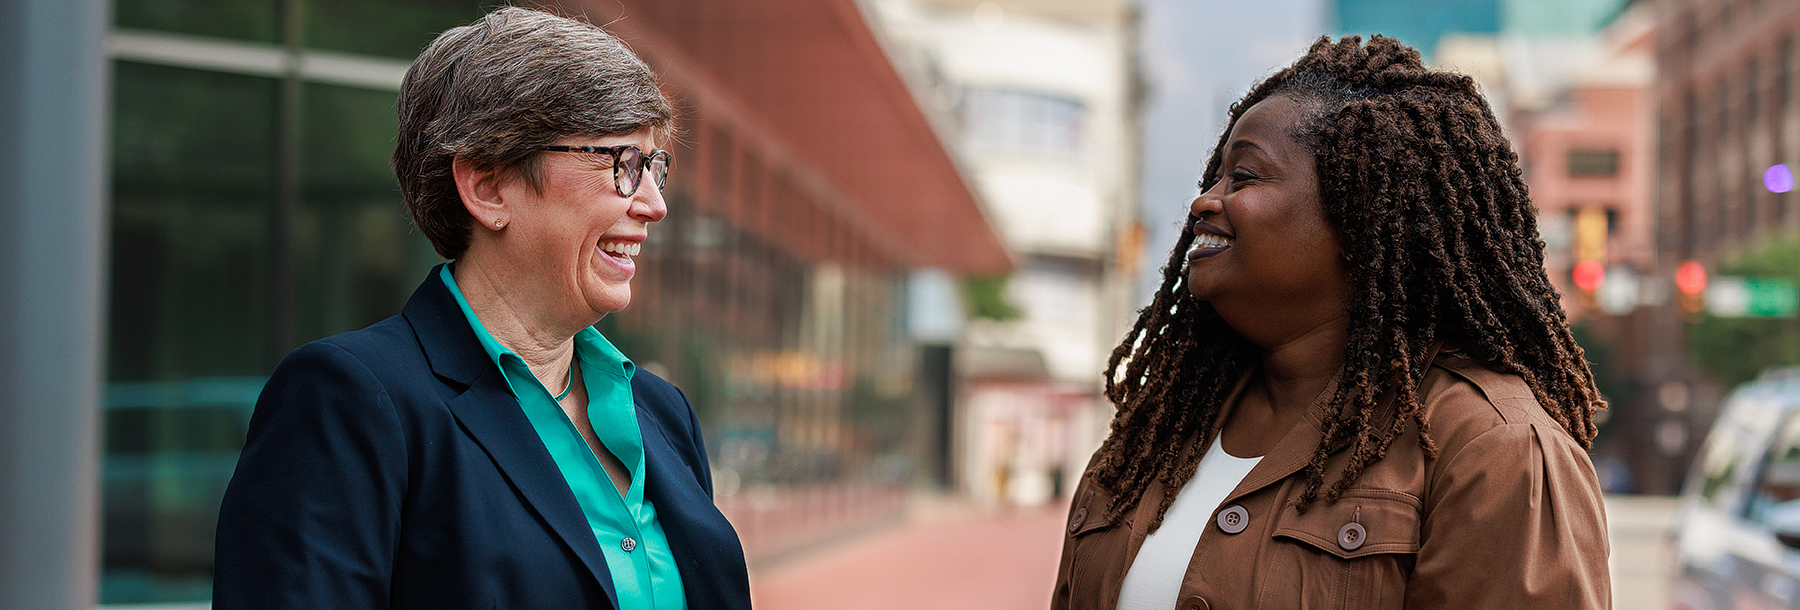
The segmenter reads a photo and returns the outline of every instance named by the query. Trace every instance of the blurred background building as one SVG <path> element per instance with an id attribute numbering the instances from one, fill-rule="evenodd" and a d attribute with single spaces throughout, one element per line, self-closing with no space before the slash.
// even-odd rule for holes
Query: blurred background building
<path id="1" fill-rule="evenodd" d="M 1715 420 L 1721 393 L 1771 367 L 1800 364 L 1800 319 L 1795 319 L 1795 283 L 1800 280 L 1800 223 L 1792 169 L 1800 166 L 1800 46 L 1800 3 L 1747 0 L 1725 1 L 1663 0 L 1654 3 L 1656 78 L 1648 90 L 1655 108 L 1655 272 L 1677 283 L 1676 306 L 1657 309 L 1647 327 L 1648 353 L 1633 373 L 1665 419 L 1655 436 L 1663 446 L 1679 427 L 1697 439 Z M 1681 462 L 1687 462 L 1699 447 L 1690 445 Z"/>
<path id="2" fill-rule="evenodd" d="M 1143 235 L 1135 214 L 1138 159 L 1138 74 L 1135 60 L 1136 14 L 1128 1 L 1012 0 L 875 0 L 868 3 L 901 64 L 908 67 L 925 106 L 937 112 L 1019 266 L 1010 276 L 972 277 L 962 286 L 973 313 L 956 356 L 962 408 L 957 414 L 957 487 L 980 499 L 1036 505 L 1069 491 L 1105 431 L 1112 409 L 1101 393 L 1106 356 L 1124 333 L 1131 314 L 1130 287 Z"/>

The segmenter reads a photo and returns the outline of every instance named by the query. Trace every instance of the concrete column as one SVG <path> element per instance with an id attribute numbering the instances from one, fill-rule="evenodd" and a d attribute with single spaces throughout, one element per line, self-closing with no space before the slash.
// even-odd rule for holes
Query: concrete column
<path id="1" fill-rule="evenodd" d="M 95 605 L 99 564 L 99 411 L 102 377 L 102 330 L 108 223 L 108 135 L 109 67 L 104 48 L 111 4 L 105 0 L 8 0 L 0 3 L 0 610 L 91 610 Z"/>

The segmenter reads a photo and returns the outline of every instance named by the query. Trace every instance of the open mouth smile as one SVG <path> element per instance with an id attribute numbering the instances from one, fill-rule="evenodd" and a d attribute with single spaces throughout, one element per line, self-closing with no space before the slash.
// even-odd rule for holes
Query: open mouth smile
<path id="1" fill-rule="evenodd" d="M 1234 239 L 1210 233 L 1201 232 L 1196 235 L 1195 241 L 1187 256 L 1187 261 L 1193 261 L 1218 255 L 1232 247 Z"/>
<path id="2" fill-rule="evenodd" d="M 628 261 L 640 253 L 641 247 L 641 243 L 634 243 L 619 241 L 604 241 L 599 244 L 599 249 L 614 258 Z"/>
<path id="3" fill-rule="evenodd" d="M 1234 240 L 1217 235 L 1207 234 L 1199 234 L 1196 239 L 1194 246 L 1197 248 L 1230 248 Z"/>

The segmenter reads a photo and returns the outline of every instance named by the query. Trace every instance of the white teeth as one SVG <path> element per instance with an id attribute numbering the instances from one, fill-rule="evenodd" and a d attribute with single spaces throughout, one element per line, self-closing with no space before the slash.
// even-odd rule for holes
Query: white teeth
<path id="1" fill-rule="evenodd" d="M 628 257 L 634 257 L 638 255 L 641 249 L 641 244 L 620 242 L 601 242 L 600 247 L 603 251 Z"/>
<path id="2" fill-rule="evenodd" d="M 1201 248 L 1227 248 L 1232 245 L 1233 240 L 1220 236 L 1209 234 L 1198 234 L 1195 241 L 1195 246 Z"/>

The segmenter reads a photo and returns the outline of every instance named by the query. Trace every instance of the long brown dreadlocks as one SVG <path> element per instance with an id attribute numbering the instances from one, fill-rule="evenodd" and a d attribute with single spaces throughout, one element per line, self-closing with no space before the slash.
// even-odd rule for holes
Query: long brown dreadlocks
<path id="1" fill-rule="evenodd" d="M 1592 415 L 1604 405 L 1543 266 L 1543 247 L 1518 161 L 1490 108 L 1469 76 L 1425 69 L 1417 51 L 1378 34 L 1364 44 L 1358 36 L 1319 40 L 1294 64 L 1263 81 L 1230 108 L 1229 121 L 1203 175 L 1202 192 L 1218 181 L 1223 151 L 1232 128 L 1247 109 L 1272 96 L 1289 96 L 1305 108 L 1295 139 L 1313 152 L 1326 219 L 1336 228 L 1351 266 L 1350 325 L 1336 392 L 1326 406 L 1323 436 L 1306 471 L 1307 486 L 1297 501 L 1302 512 L 1319 496 L 1333 448 L 1350 446 L 1348 466 L 1324 494 L 1331 503 L 1412 424 L 1427 455 L 1437 455 L 1416 391 L 1430 365 L 1430 346 L 1443 339 L 1524 380 L 1550 415 L 1587 449 L 1596 431 Z M 1106 511 L 1112 519 L 1133 508 L 1152 480 L 1176 491 L 1194 474 L 1199 454 L 1183 450 L 1211 433 L 1224 401 L 1258 356 L 1257 348 L 1228 327 L 1209 304 L 1193 297 L 1185 284 L 1185 256 L 1196 236 L 1184 230 L 1165 265 L 1160 290 L 1109 359 L 1105 392 L 1119 409 L 1091 472 L 1094 482 L 1118 493 Z M 1157 523 L 1178 494 L 1170 491 L 1157 509 Z M 1382 408 L 1392 408 L 1393 418 L 1375 417 Z"/>

